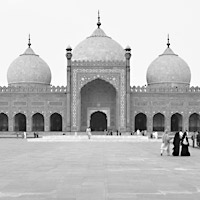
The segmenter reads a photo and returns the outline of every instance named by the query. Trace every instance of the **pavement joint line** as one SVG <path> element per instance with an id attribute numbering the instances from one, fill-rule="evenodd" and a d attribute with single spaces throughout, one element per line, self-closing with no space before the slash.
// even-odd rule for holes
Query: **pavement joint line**
<path id="1" fill-rule="evenodd" d="M 19 192 L 21 193 L 7 192 L 0 192 L 0 198 L 7 197 L 16 197 L 27 196 L 28 194 L 28 196 L 43 195 L 49 195 L 55 193 L 55 191 L 50 191 L 52 192 L 44 193 L 30 193 L 24 192 L 26 193 Z"/>
<path id="2" fill-rule="evenodd" d="M 186 191 L 188 190 L 182 191 L 167 191 L 159 190 L 159 192 L 165 195 L 170 194 L 195 194 L 200 193 L 200 191 L 196 190 L 198 191 Z"/>
<path id="3" fill-rule="evenodd" d="M 149 158 L 128 158 L 128 160 L 133 161 L 142 161 L 149 160 Z"/>
<path id="4" fill-rule="evenodd" d="M 158 190 L 158 192 L 139 192 L 123 193 L 114 193 L 115 196 L 124 196 L 124 198 L 126 198 L 125 196 L 141 195 L 163 195 L 165 196 L 169 194 L 176 194 L 174 195 L 179 194 L 198 194 L 200 191 L 190 191 L 184 190 L 186 191 L 170 191 Z M 110 196 L 109 193 L 108 195 Z"/>
<path id="5" fill-rule="evenodd" d="M 196 170 L 198 169 L 193 169 L 189 168 L 191 169 L 183 168 L 174 168 L 174 170 L 181 171 L 185 171 Z"/>
<path id="6" fill-rule="evenodd" d="M 144 169 L 138 168 L 123 168 L 119 169 L 107 169 L 110 171 L 144 171 Z M 171 170 L 164 168 L 148 168 L 150 169 L 146 168 L 145 167 L 145 171 L 171 171 Z"/>

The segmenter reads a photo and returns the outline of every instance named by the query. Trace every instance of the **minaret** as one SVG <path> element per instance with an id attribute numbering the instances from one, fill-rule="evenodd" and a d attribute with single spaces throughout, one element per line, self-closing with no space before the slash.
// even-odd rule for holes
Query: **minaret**
<path id="1" fill-rule="evenodd" d="M 126 115 L 127 113 L 126 118 L 127 118 L 126 121 L 126 128 L 128 132 L 131 131 L 130 118 L 130 113 L 131 115 L 130 110 L 131 110 L 130 105 L 130 63 L 131 53 L 131 49 L 128 45 L 125 50 L 126 66 L 126 92 L 127 106 Z"/>
<path id="2" fill-rule="evenodd" d="M 67 66 L 67 131 L 70 132 L 71 130 L 71 64 L 72 52 L 71 54 L 72 49 L 69 45 L 66 50 Z"/>
<path id="3" fill-rule="evenodd" d="M 67 68 L 68 66 L 71 67 L 71 63 L 72 53 L 71 54 L 72 49 L 69 45 L 66 50 L 67 51 L 66 55 L 67 61 Z"/>

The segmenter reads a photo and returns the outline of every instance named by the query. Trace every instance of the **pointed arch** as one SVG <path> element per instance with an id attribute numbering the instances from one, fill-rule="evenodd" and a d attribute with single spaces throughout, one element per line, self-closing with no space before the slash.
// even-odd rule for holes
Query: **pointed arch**
<path id="1" fill-rule="evenodd" d="M 159 113 L 158 113 L 154 115 L 153 118 L 153 131 L 162 131 L 163 132 L 165 128 L 165 118 L 163 114 Z"/>
<path id="2" fill-rule="evenodd" d="M 81 78 L 80 86 L 82 86 L 78 89 L 81 90 L 82 90 L 82 88 L 91 83 L 97 80 L 100 80 L 105 82 L 111 85 L 115 88 L 116 91 L 118 91 L 119 87 L 117 79 L 117 77 L 113 78 L 113 76 L 108 73 L 107 74 L 94 76 L 92 75 L 91 77 L 91 75 L 87 78 Z"/>
<path id="3" fill-rule="evenodd" d="M 26 131 L 26 116 L 25 115 L 21 113 L 17 113 L 14 117 L 14 131 Z"/>
<path id="4" fill-rule="evenodd" d="M 117 116 L 116 118 L 117 112 L 117 93 L 116 89 L 113 85 L 106 81 L 99 78 L 96 79 L 89 82 L 81 88 L 80 96 L 81 102 L 81 120 L 80 127 L 81 131 L 85 131 L 86 128 L 88 123 L 87 122 L 89 114 L 91 110 L 91 109 L 97 111 L 107 110 L 107 111 L 111 114 L 107 115 L 107 120 L 109 123 L 109 129 L 117 129 Z"/>
<path id="5" fill-rule="evenodd" d="M 8 116 L 4 113 L 0 113 L 0 131 L 8 131 Z"/>
<path id="6" fill-rule="evenodd" d="M 105 113 L 100 111 L 99 111 L 92 113 L 90 117 L 90 127 L 92 131 L 102 131 L 107 130 L 107 117 Z"/>
<path id="7" fill-rule="evenodd" d="M 193 132 L 194 131 L 200 131 L 200 115 L 196 113 L 194 113 L 190 115 L 189 118 L 189 131 Z"/>
<path id="8" fill-rule="evenodd" d="M 140 131 L 145 130 L 147 130 L 147 116 L 143 113 L 138 113 L 135 117 L 135 130 L 136 132 L 139 128 Z"/>
<path id="9" fill-rule="evenodd" d="M 35 113 L 32 117 L 32 131 L 44 131 L 44 116 L 43 115 L 39 113 Z"/>
<path id="10" fill-rule="evenodd" d="M 57 113 L 53 113 L 50 117 L 50 131 L 62 131 L 62 116 L 61 115 Z"/>
<path id="11" fill-rule="evenodd" d="M 183 121 L 182 123 L 182 115 L 178 113 L 176 113 L 172 115 L 171 118 L 171 131 L 174 132 L 178 131 L 183 130 L 182 125 Z"/>

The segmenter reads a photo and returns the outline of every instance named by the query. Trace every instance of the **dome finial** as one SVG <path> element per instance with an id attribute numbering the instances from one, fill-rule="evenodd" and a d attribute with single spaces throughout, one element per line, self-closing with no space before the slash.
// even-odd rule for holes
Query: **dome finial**
<path id="1" fill-rule="evenodd" d="M 98 22 L 97 25 L 99 29 L 101 25 L 100 18 L 100 14 L 98 9 Z"/>
<path id="2" fill-rule="evenodd" d="M 29 49 L 31 45 L 30 40 L 30 33 L 29 36 L 28 43 Z"/>
<path id="3" fill-rule="evenodd" d="M 169 41 L 169 33 L 168 35 L 168 40 L 167 38 L 168 42 L 167 45 L 169 49 L 170 44 Z"/>

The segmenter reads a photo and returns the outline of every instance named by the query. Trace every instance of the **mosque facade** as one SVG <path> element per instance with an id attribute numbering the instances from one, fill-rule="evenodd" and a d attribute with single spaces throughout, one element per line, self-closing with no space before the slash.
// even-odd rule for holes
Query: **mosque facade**
<path id="1" fill-rule="evenodd" d="M 7 73 L 8 86 L 0 87 L 0 132 L 33 131 L 37 131 L 47 133 L 64 132 L 68 134 L 75 132 L 84 132 L 87 127 L 91 127 L 92 131 L 101 133 L 105 130 L 117 130 L 122 133 L 133 132 L 137 130 L 146 130 L 149 132 L 158 131 L 162 132 L 166 129 L 173 132 L 181 130 L 195 131 L 200 130 L 200 88 L 190 87 L 191 73 L 188 64 L 174 52 L 170 47 L 169 38 L 166 50 L 153 61 L 149 66 L 146 73 L 147 86 L 138 87 L 130 86 L 130 69 L 131 49 L 128 45 L 125 49 L 105 33 L 101 28 L 100 18 L 98 18 L 97 27 L 91 35 L 81 42 L 73 49 L 69 45 L 66 50 L 66 57 L 67 63 L 66 72 L 67 86 L 57 87 L 51 85 L 51 70 L 45 61 L 33 51 L 29 40 L 28 47 L 25 52 L 13 61 L 9 67 Z"/>

